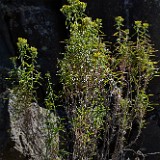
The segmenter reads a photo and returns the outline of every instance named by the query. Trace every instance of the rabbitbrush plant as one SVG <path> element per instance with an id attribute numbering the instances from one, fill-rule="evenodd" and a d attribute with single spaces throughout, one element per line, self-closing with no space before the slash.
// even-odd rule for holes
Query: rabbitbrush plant
<path id="1" fill-rule="evenodd" d="M 31 46 L 31 48 L 27 42 L 27 40 L 23 38 L 18 38 L 17 47 L 18 47 L 19 57 L 13 57 L 12 60 L 14 65 L 14 69 L 11 71 L 11 75 L 17 79 L 13 80 L 16 81 L 12 90 L 13 93 L 12 94 L 13 96 L 11 97 L 12 101 L 12 106 L 19 112 L 23 111 L 29 107 L 31 106 L 32 102 L 36 102 L 36 86 L 39 84 L 40 80 L 40 72 L 36 70 L 36 67 L 37 61 L 36 61 L 38 53 L 36 48 Z"/>
<path id="2" fill-rule="evenodd" d="M 135 143 L 139 137 L 141 132 L 142 127 L 144 127 L 145 117 L 146 112 L 152 108 L 149 102 L 149 96 L 146 92 L 148 83 L 151 79 L 155 73 L 155 66 L 156 62 L 151 61 L 151 57 L 155 51 L 150 41 L 148 33 L 148 24 L 140 21 L 135 21 L 134 27 L 135 33 L 135 41 L 133 42 L 129 33 L 130 31 L 127 29 L 123 29 L 123 23 L 124 19 L 121 17 L 116 17 L 116 27 L 117 31 L 114 36 L 116 37 L 115 50 L 114 52 L 116 60 L 114 62 L 112 69 L 117 72 L 116 79 L 118 79 L 116 88 L 114 90 L 114 96 L 117 97 L 114 103 L 112 119 L 115 120 L 111 122 L 110 126 L 116 130 L 109 133 L 113 134 L 116 139 L 114 150 L 112 155 L 112 159 L 117 159 L 124 156 L 124 151 Z M 136 123 L 138 129 L 137 134 L 132 140 L 131 142 L 126 143 L 128 134 L 134 131 L 133 125 Z"/>
<path id="3" fill-rule="evenodd" d="M 86 4 L 77 0 L 68 0 L 68 5 L 64 5 L 61 10 L 66 17 L 66 24 L 70 34 L 70 38 L 66 42 L 66 52 L 64 53 L 64 57 L 59 63 L 60 69 L 59 73 L 63 87 L 63 94 L 64 106 L 69 120 L 72 126 L 71 132 L 73 132 L 73 153 L 70 153 L 70 159 L 77 160 L 99 159 L 103 160 L 112 158 L 114 160 L 123 159 L 130 148 L 137 140 L 145 123 L 145 114 L 150 108 L 149 97 L 146 92 L 148 84 L 155 72 L 155 62 L 151 61 L 151 56 L 155 51 L 148 35 L 148 24 L 137 20 L 134 25 L 134 37 L 135 41 L 132 41 L 129 30 L 124 28 L 123 21 L 125 20 L 121 17 L 116 17 L 116 33 L 114 34 L 116 41 L 111 47 L 102 42 L 101 31 L 101 20 L 97 19 L 93 20 L 85 15 Z M 138 127 L 137 136 L 132 137 L 133 141 L 127 141 L 133 129 L 134 124 Z M 109 48 L 115 48 L 111 52 Z M 97 147 L 100 142 L 99 148 Z"/>
<path id="4" fill-rule="evenodd" d="M 11 91 L 11 104 L 15 111 L 14 115 L 16 119 L 14 120 L 16 121 L 20 118 L 28 117 L 30 113 L 26 111 L 29 107 L 34 107 L 33 103 L 38 103 L 36 94 L 37 86 L 40 85 L 40 72 L 36 69 L 37 61 L 37 57 L 38 53 L 36 48 L 34 47 L 30 47 L 26 39 L 22 38 L 18 38 L 17 46 L 18 48 L 19 53 L 19 57 L 14 57 L 12 58 L 14 66 L 14 68 L 11 72 L 13 83 L 13 87 Z M 55 101 L 55 95 L 53 91 L 52 86 L 51 78 L 49 73 L 47 73 L 46 76 L 46 97 L 44 102 L 46 109 L 46 111 L 44 108 L 43 112 L 45 113 L 41 119 L 41 123 L 43 118 L 44 118 L 45 122 L 46 123 L 41 125 L 45 127 L 44 128 L 41 132 L 41 133 L 45 133 L 43 136 L 45 135 L 45 148 L 42 150 L 45 150 L 45 156 L 44 153 L 40 153 L 42 157 L 46 160 L 59 160 L 59 132 L 61 128 L 60 126 L 60 122 L 59 118 L 56 113 L 56 109 L 54 101 Z M 23 129 L 27 134 L 25 135 L 29 142 L 34 140 L 30 138 L 34 135 L 29 135 L 31 129 L 32 130 L 33 129 L 32 122 L 30 122 L 31 118 L 25 118 L 25 122 L 23 123 L 28 124 Z M 26 150 L 24 148 L 24 154 L 28 154 Z M 38 112 L 37 115 L 39 114 Z"/>
<path id="5" fill-rule="evenodd" d="M 46 110 L 47 108 L 46 115 L 46 124 L 47 128 L 46 129 L 47 133 L 46 142 L 46 153 L 45 160 L 60 160 L 59 147 L 59 131 L 63 129 L 62 128 L 60 124 L 60 119 L 57 114 L 56 112 L 56 108 L 55 101 L 56 97 L 54 92 L 52 88 L 52 86 L 51 77 L 49 73 L 46 74 L 47 84 L 46 95 L 45 102 Z"/>
<path id="6" fill-rule="evenodd" d="M 61 10 L 67 17 L 67 25 L 70 30 L 70 38 L 66 41 L 67 45 L 63 60 L 59 61 L 61 81 L 63 85 L 64 103 L 67 114 L 71 124 L 73 128 L 72 129 L 75 135 L 74 140 L 73 153 L 72 159 L 90 159 L 97 155 L 97 141 L 98 140 L 100 131 L 103 125 L 103 120 L 107 110 L 108 110 L 107 99 L 108 94 L 105 87 L 105 83 L 106 76 L 110 73 L 109 62 L 109 56 L 106 56 L 107 52 L 105 45 L 100 38 L 99 33 L 101 26 L 101 22 L 98 18 L 94 21 L 89 17 L 85 16 L 84 13 L 86 7 L 85 3 L 78 1 L 73 0 L 69 1 L 69 5 L 63 6 Z"/>
<path id="7" fill-rule="evenodd" d="M 114 35 L 115 39 L 115 43 L 104 43 L 102 37 L 103 33 L 101 32 L 102 24 L 100 19 L 93 20 L 89 17 L 85 15 L 86 4 L 77 0 L 68 0 L 68 4 L 61 8 L 62 13 L 66 16 L 66 26 L 69 30 L 70 36 L 66 41 L 65 53 L 63 55 L 63 59 L 59 61 L 59 75 L 63 87 L 57 103 L 63 104 L 66 113 L 66 117 L 72 137 L 72 140 L 64 139 L 63 134 L 59 136 L 61 128 L 59 123 L 62 123 L 56 113 L 55 96 L 52 88 L 52 84 L 50 79 L 50 75 L 47 74 L 47 87 L 45 103 L 47 109 L 53 112 L 54 116 L 53 122 L 47 120 L 48 128 L 48 149 L 46 152 L 46 159 L 85 160 L 95 159 L 98 160 L 107 160 L 111 159 L 116 160 L 123 159 L 127 159 L 126 154 L 134 149 L 130 148 L 135 144 L 141 133 L 142 128 L 145 126 L 145 113 L 152 108 L 149 101 L 149 96 L 146 92 L 149 82 L 153 77 L 156 71 L 155 64 L 151 57 L 155 51 L 148 35 L 148 29 L 149 25 L 136 20 L 133 28 L 135 32 L 133 35 L 130 35 L 130 30 L 125 28 L 123 23 L 124 19 L 120 16 L 116 18 L 116 31 Z M 14 91 L 16 99 L 14 106 L 23 110 L 31 104 L 31 102 L 36 101 L 35 96 L 36 95 L 35 88 L 40 78 L 40 74 L 35 68 L 37 53 L 36 49 L 28 45 L 25 39 L 19 38 L 17 43 L 20 54 L 18 58 L 20 65 L 15 65 L 15 72 L 18 77 L 18 84 L 13 91 Z M 69 150 L 65 150 L 67 154 L 58 155 L 65 145 L 67 146 L 69 141 L 73 141 L 73 146 L 69 146 Z M 136 124 L 136 136 L 131 136 Z M 135 158 L 139 156 L 138 152 L 134 150 Z M 50 112 L 47 112 L 47 117 L 52 117 Z"/>

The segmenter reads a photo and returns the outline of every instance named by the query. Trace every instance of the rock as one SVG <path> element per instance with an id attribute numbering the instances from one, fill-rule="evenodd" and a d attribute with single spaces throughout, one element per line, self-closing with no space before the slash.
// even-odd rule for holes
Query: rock
<path id="1" fill-rule="evenodd" d="M 50 143 L 49 142 L 49 137 L 52 136 L 47 134 L 53 134 L 51 130 L 49 130 L 47 125 L 50 125 L 47 123 L 51 123 L 56 125 L 55 122 L 56 122 L 56 118 L 52 113 L 51 117 L 48 111 L 48 110 L 40 107 L 35 103 L 33 103 L 30 107 L 20 112 L 17 112 L 16 108 L 15 108 L 10 105 L 8 107 L 8 111 L 3 111 L 7 109 L 5 109 L 1 107 L 0 113 L 0 117 L 2 117 L 0 125 L 0 143 L 0 154 L 1 152 L 0 158 L 3 160 L 44 160 L 48 158 L 49 157 L 53 157 L 58 160 L 58 157 L 54 157 L 53 153 L 52 152 L 53 146 L 57 145 L 57 151 L 58 149 L 58 141 L 59 139 L 57 134 L 56 138 L 52 139 Z M 4 123 L 6 126 L 8 127 L 4 127 Z"/>

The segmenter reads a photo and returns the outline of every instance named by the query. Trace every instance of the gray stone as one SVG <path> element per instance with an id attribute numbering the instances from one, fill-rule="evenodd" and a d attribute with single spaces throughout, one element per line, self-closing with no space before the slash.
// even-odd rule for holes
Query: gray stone
<path id="1" fill-rule="evenodd" d="M 0 107 L 0 141 L 0 159 L 5 160 L 39 160 L 51 159 L 51 157 L 54 157 L 52 150 L 54 146 L 57 146 L 57 151 L 58 149 L 58 145 L 57 145 L 59 140 L 58 135 L 54 136 L 54 135 L 51 136 L 55 137 L 49 143 L 48 134 L 53 134 L 51 130 L 49 130 L 47 125 L 49 125 L 48 122 L 56 125 L 56 117 L 52 114 L 50 114 L 48 110 L 40 107 L 35 103 L 34 102 L 31 106 L 26 109 L 22 111 L 18 112 L 16 108 L 10 105 L 8 107 L 8 111 L 6 111 L 7 115 L 8 114 L 5 118 L 5 114 L 4 114 L 6 109 L 4 107 Z M 13 104 L 11 100 L 9 104 Z M 58 160 L 58 156 L 54 158 Z M 7 127 L 4 126 L 6 125 Z"/>

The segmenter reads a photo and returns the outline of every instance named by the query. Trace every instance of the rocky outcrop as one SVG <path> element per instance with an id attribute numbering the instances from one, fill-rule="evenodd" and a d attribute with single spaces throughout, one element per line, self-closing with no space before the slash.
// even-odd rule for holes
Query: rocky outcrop
<path id="1" fill-rule="evenodd" d="M 0 67 L 0 160 L 41 160 L 50 159 L 51 156 L 58 160 L 58 157 L 54 157 L 53 148 L 57 147 L 58 152 L 58 143 L 59 139 L 58 135 L 54 135 L 53 130 L 57 125 L 56 116 L 48 110 L 37 105 L 37 103 L 33 103 L 26 108 L 21 108 L 18 103 L 18 108 L 14 102 L 15 98 L 16 99 L 15 95 L 10 93 L 12 92 L 6 88 L 10 87 L 10 81 L 7 80 L 9 70 L 8 68 Z"/>
<path id="2" fill-rule="evenodd" d="M 58 142 L 58 136 L 55 140 L 55 138 L 50 141 L 48 138 L 48 134 L 53 134 L 52 132 L 48 130 L 47 123 L 47 122 L 51 123 L 55 123 L 55 118 L 53 115 L 49 118 L 48 114 L 49 115 L 47 110 L 38 106 L 35 102 L 30 107 L 20 112 L 17 111 L 17 109 L 9 105 L 7 114 L 5 115 L 1 107 L 0 118 L 1 122 L 2 120 L 4 121 L 0 123 L 0 130 L 1 128 L 0 137 L 1 137 L 0 142 L 0 159 L 5 160 L 44 160 L 51 156 L 53 156 L 52 153 L 52 141 L 54 141 L 54 143 Z M 9 121 L 6 119 L 8 123 L 4 122 L 5 119 L 4 115 L 8 117 Z M 7 127 L 3 128 L 1 127 L 5 124 Z"/>

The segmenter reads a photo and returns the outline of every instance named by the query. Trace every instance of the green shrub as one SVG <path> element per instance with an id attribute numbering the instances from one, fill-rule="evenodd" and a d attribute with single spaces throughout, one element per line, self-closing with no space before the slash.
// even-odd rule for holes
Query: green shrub
<path id="1" fill-rule="evenodd" d="M 117 31 L 114 36 L 116 37 L 115 49 L 114 53 L 116 58 L 113 65 L 113 70 L 118 73 L 116 76 L 118 88 L 121 92 L 116 95 L 119 98 L 115 101 L 114 114 L 112 116 L 112 120 L 116 114 L 116 121 L 110 124 L 113 128 L 117 128 L 115 133 L 116 137 L 116 143 L 112 158 L 117 160 L 121 153 L 122 155 L 124 149 L 132 146 L 136 142 L 140 135 L 142 127 L 143 127 L 145 122 L 144 118 L 147 111 L 151 109 L 149 101 L 149 96 L 146 94 L 147 86 L 149 82 L 155 73 L 155 65 L 156 63 L 151 60 L 151 57 L 155 51 L 150 41 L 150 38 L 148 34 L 148 24 L 140 21 L 135 21 L 134 27 L 135 33 L 134 32 L 135 40 L 136 41 L 132 41 L 129 29 L 123 29 L 123 23 L 124 19 L 121 17 L 116 17 L 116 27 Z M 133 132 L 133 126 L 135 122 L 138 127 L 138 131 L 137 135 L 133 141 L 128 144 L 126 143 L 127 139 L 126 138 L 127 133 Z"/>
<path id="2" fill-rule="evenodd" d="M 13 94 L 12 99 L 12 106 L 14 106 L 17 110 L 18 111 L 22 111 L 29 107 L 33 103 L 31 102 L 36 102 L 36 87 L 40 80 L 40 72 L 36 70 L 36 66 L 37 62 L 36 60 L 38 53 L 36 48 L 34 47 L 30 47 L 26 39 L 22 38 L 18 38 L 17 46 L 18 48 L 19 53 L 19 57 L 13 57 L 12 60 L 14 65 L 14 69 L 11 71 L 11 75 L 17 79 L 15 80 L 13 80 L 17 82 L 17 84 L 14 84 L 14 86 L 12 90 Z"/>
<path id="3" fill-rule="evenodd" d="M 70 38 L 66 42 L 66 52 L 63 59 L 59 62 L 60 67 L 60 71 L 61 81 L 63 85 L 63 92 L 65 101 L 65 105 L 66 111 L 73 127 L 73 131 L 75 135 L 74 147 L 73 155 L 73 159 L 89 159 L 95 155 L 97 148 L 96 142 L 99 136 L 99 132 L 98 132 L 103 125 L 103 119 L 105 115 L 106 110 L 108 110 L 107 101 L 107 91 L 105 88 L 105 83 L 106 75 L 110 74 L 109 61 L 109 56 L 110 55 L 106 56 L 107 51 L 104 44 L 101 39 L 99 35 L 100 30 L 101 26 L 101 20 L 97 19 L 94 22 L 90 17 L 86 17 L 83 12 L 84 12 L 86 5 L 85 3 L 77 1 L 69 1 L 70 5 L 66 5 L 62 7 L 61 11 L 67 16 L 67 23 L 70 30 Z"/>
<path id="4" fill-rule="evenodd" d="M 53 91 L 52 86 L 51 77 L 49 73 L 46 74 L 47 84 L 46 92 L 45 105 L 47 110 L 46 113 L 46 124 L 47 128 L 46 129 L 47 133 L 46 144 L 46 160 L 60 160 L 60 156 L 59 141 L 59 133 L 62 128 L 60 123 L 60 119 L 58 115 L 57 114 L 55 102 L 56 96 Z"/>
<path id="5" fill-rule="evenodd" d="M 14 113 L 17 119 L 16 120 L 20 117 L 19 113 L 23 112 L 24 113 L 20 116 L 25 116 L 29 114 L 26 112 L 29 107 L 34 107 L 33 102 L 39 103 L 37 101 L 36 90 L 38 85 L 40 85 L 40 78 L 41 80 L 40 72 L 36 70 L 36 67 L 37 61 L 36 61 L 38 53 L 36 48 L 32 47 L 29 46 L 26 39 L 22 38 L 18 38 L 17 46 L 18 48 L 19 53 L 19 57 L 13 57 L 12 59 L 14 64 L 14 68 L 11 72 L 12 77 L 14 82 L 13 85 L 11 96 L 10 98 L 12 107 L 14 107 L 14 111 L 18 111 Z M 48 160 L 54 159 L 55 160 L 59 160 L 59 132 L 61 129 L 60 124 L 60 120 L 57 114 L 56 113 L 56 107 L 54 103 L 55 99 L 55 95 L 53 91 L 52 86 L 51 78 L 49 73 L 47 73 L 46 76 L 47 81 L 46 88 L 46 96 L 44 104 L 45 104 L 46 110 L 46 112 L 44 108 L 44 113 L 46 113 L 46 115 L 44 115 L 46 126 L 45 124 L 44 132 L 44 134 L 45 132 L 47 137 L 45 138 L 46 142 L 45 141 L 46 145 L 45 151 L 46 149 L 45 159 Z M 29 127 L 34 127 L 27 125 L 28 128 L 24 128 L 28 134 L 28 130 L 33 129 Z M 26 124 L 30 124 L 29 120 L 27 120 Z"/>
<path id="6" fill-rule="evenodd" d="M 86 4 L 77 0 L 68 0 L 68 5 L 64 5 L 61 10 L 66 15 L 66 24 L 70 32 L 70 38 L 66 42 L 66 51 L 64 54 L 64 59 L 59 61 L 60 70 L 59 72 L 63 86 L 63 93 L 65 108 L 72 126 L 72 130 L 75 136 L 72 157 L 72 159 L 92 159 L 96 157 L 96 159 L 106 159 L 110 157 L 113 159 L 119 159 L 120 156 L 124 156 L 126 149 L 131 147 L 135 143 L 139 136 L 144 125 L 144 118 L 147 111 L 150 108 L 149 97 L 146 93 L 148 83 L 153 76 L 155 71 L 155 63 L 150 58 L 155 51 L 148 35 L 148 24 L 140 21 L 136 21 L 134 26 L 135 34 L 134 32 L 135 41 L 132 40 L 129 29 L 124 29 L 123 23 L 124 19 L 120 16 L 116 18 L 116 32 L 114 35 L 117 41 L 111 47 L 102 42 L 101 31 L 101 20 L 98 19 L 94 20 L 84 14 L 86 6 Z M 132 142 L 127 143 L 127 138 L 132 129 L 134 123 L 136 123 L 138 127 L 138 134 Z M 97 142 L 100 138 L 102 142 L 102 147 L 98 153 Z M 112 52 L 108 48 L 115 48 Z M 100 137 L 99 133 L 103 133 Z"/>
<path id="7" fill-rule="evenodd" d="M 66 49 L 63 60 L 59 60 L 59 73 L 61 82 L 63 86 L 59 100 L 63 102 L 65 110 L 67 114 L 73 135 L 73 151 L 67 158 L 66 155 L 59 156 L 60 148 L 62 137 L 58 138 L 62 123 L 56 113 L 55 96 L 49 74 L 47 74 L 47 86 L 45 104 L 48 110 L 47 117 L 51 119 L 51 110 L 54 116 L 54 121 L 47 121 L 48 127 L 48 146 L 46 154 L 46 159 L 74 159 L 85 160 L 94 159 L 101 160 L 113 158 L 114 160 L 123 159 L 127 152 L 138 139 L 145 124 L 145 115 L 147 111 L 151 109 L 149 97 L 146 92 L 148 84 L 155 74 L 155 66 L 156 62 L 153 62 L 151 57 L 155 51 L 148 35 L 148 29 L 149 25 L 140 21 L 135 21 L 134 28 L 135 33 L 131 35 L 129 30 L 123 25 L 124 18 L 120 17 L 116 17 L 116 32 L 114 36 L 116 40 L 114 44 L 110 43 L 105 44 L 101 35 L 104 35 L 101 31 L 102 25 L 100 19 L 93 20 L 85 15 L 86 4 L 77 0 L 68 0 L 68 5 L 64 5 L 61 10 L 66 17 L 66 26 L 69 30 L 71 36 L 66 41 Z M 18 78 L 18 83 L 13 90 L 13 104 L 17 109 L 22 110 L 30 106 L 33 101 L 36 101 L 36 86 L 39 82 L 40 78 L 40 74 L 36 69 L 37 49 L 29 46 L 24 38 L 19 38 L 17 44 L 20 55 L 17 59 L 20 65 L 15 62 L 15 68 L 13 72 Z M 135 122 L 137 126 L 137 135 L 128 142 L 128 138 L 133 130 Z M 65 139 L 66 146 L 69 140 Z M 102 147 L 97 147 L 100 142 Z M 112 50 L 109 48 L 115 48 Z"/>

